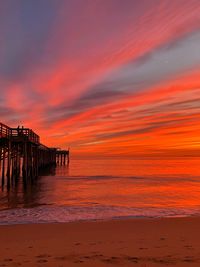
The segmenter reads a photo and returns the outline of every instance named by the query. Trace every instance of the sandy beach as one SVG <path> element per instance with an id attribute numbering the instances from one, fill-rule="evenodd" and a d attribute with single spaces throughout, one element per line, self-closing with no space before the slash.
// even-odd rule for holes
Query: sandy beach
<path id="1" fill-rule="evenodd" d="M 13 266 L 28 266 L 32 267 L 39 266 L 62 267 L 67 266 L 81 266 L 85 267 L 104 266 L 138 266 L 142 267 L 165 266 L 175 265 L 176 266 L 200 266 L 200 233 L 199 228 L 200 222 L 200 218 L 167 218 L 163 219 L 136 219 L 90 222 L 81 222 L 57 224 L 41 224 L 0 226 L 0 235 L 1 239 L 0 246 L 0 267 Z"/>

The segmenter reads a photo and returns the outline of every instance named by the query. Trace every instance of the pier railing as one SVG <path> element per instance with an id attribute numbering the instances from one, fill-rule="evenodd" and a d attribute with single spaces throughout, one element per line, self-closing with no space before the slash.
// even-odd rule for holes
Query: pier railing
<path id="1" fill-rule="evenodd" d="M 14 137 L 14 138 L 18 137 L 28 139 L 26 140 L 36 144 L 40 144 L 40 138 L 35 132 L 28 128 L 11 128 L 6 125 L 2 123 L 0 123 L 0 138 L 6 138 L 8 139 Z"/>
<path id="2" fill-rule="evenodd" d="M 11 130 L 11 137 L 22 137 L 27 138 L 27 140 L 33 143 L 38 144 L 40 143 L 40 138 L 35 132 L 28 128 L 13 128 L 9 129 Z"/>
<path id="3" fill-rule="evenodd" d="M 10 129 L 7 125 L 0 123 L 0 138 L 9 138 L 10 134 Z"/>

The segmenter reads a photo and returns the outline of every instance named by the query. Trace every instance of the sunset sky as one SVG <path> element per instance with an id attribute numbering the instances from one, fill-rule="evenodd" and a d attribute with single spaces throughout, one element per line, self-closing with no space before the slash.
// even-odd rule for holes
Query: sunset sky
<path id="1" fill-rule="evenodd" d="M 31 128 L 41 136 L 41 142 L 47 145 L 65 148 L 70 147 L 74 156 L 117 156 L 132 157 L 137 156 L 200 155 L 200 0 L 55 0 L 0 0 L 0 121 L 13 127 L 20 125 Z"/>

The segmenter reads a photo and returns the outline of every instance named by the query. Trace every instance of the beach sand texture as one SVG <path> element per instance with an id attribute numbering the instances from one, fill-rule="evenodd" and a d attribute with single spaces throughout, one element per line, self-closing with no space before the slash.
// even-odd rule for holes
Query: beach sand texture
<path id="1" fill-rule="evenodd" d="M 0 226 L 0 267 L 15 266 L 27 266 L 34 267 L 39 266 L 62 267 L 81 266 L 85 267 L 114 266 L 138 266 L 142 267 L 165 266 L 175 266 L 179 267 L 190 266 L 200 266 L 200 233 L 199 229 L 200 223 L 200 218 L 165 218 L 163 219 L 133 219 L 92 222 L 81 222 L 57 224 L 14 225 L 6 226 Z"/>

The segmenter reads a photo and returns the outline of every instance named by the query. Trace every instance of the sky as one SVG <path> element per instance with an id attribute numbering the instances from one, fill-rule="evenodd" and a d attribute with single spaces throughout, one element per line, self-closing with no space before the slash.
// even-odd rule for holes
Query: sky
<path id="1" fill-rule="evenodd" d="M 81 157 L 109 157 L 170 156 L 200 156 L 200 0 L 135 0 L 13 0 L 0 0 L 0 121 L 12 127 L 20 125 L 30 128 L 40 135 L 42 143 L 52 147 L 70 148 L 74 156 Z"/>

